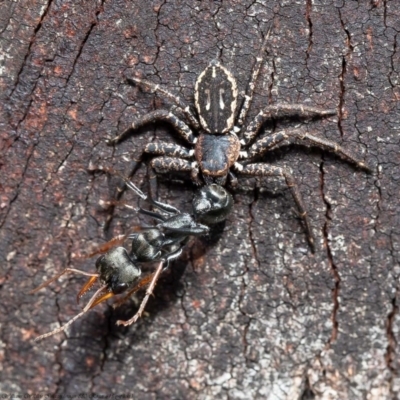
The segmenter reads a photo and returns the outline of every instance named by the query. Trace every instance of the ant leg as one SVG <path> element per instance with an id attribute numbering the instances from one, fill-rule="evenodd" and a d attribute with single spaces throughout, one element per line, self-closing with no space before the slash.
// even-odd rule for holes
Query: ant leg
<path id="1" fill-rule="evenodd" d="M 182 253 L 182 247 L 168 255 L 165 259 L 161 260 L 155 272 L 144 278 L 127 294 L 120 300 L 116 303 L 116 307 L 125 301 L 134 293 L 144 286 L 150 283 L 145 296 L 142 301 L 139 309 L 137 313 L 130 319 L 126 321 L 120 320 L 117 321 L 117 325 L 122 325 L 126 326 L 130 325 L 138 320 L 141 316 L 150 297 L 153 293 L 156 284 L 158 280 L 161 273 L 166 270 L 169 266 L 169 262 L 179 257 Z"/>
<path id="2" fill-rule="evenodd" d="M 242 175 L 257 176 L 278 176 L 284 178 L 288 187 L 291 191 L 294 199 L 296 203 L 301 217 L 305 226 L 308 236 L 308 240 L 312 250 L 314 253 L 314 238 L 312 232 L 311 226 L 308 219 L 306 209 L 301 195 L 297 185 L 292 175 L 287 169 L 268 165 L 267 164 L 257 163 L 245 165 L 245 166 L 239 163 L 235 163 L 235 167 L 238 172 Z"/>
<path id="3" fill-rule="evenodd" d="M 152 278 L 149 286 L 146 291 L 146 294 L 142 301 L 139 309 L 135 315 L 130 319 L 125 321 L 121 320 L 117 320 L 117 325 L 122 325 L 126 326 L 131 325 L 131 324 L 136 322 L 141 316 L 151 295 L 153 294 L 153 291 L 158 280 L 160 275 L 164 268 L 163 269 L 164 264 L 164 260 L 162 260 L 159 264 L 155 272 L 152 276 Z"/>
<path id="4" fill-rule="evenodd" d="M 87 304 L 84 309 L 70 320 L 63 325 L 58 328 L 57 328 L 52 331 L 45 334 L 39 336 L 34 339 L 35 342 L 56 334 L 66 330 L 67 327 L 69 326 L 88 311 L 91 309 L 93 304 L 99 295 L 103 292 L 107 290 L 107 285 L 103 285 L 105 286 L 100 287 L 92 297 Z"/>
<path id="5" fill-rule="evenodd" d="M 114 145 L 124 140 L 134 133 L 134 131 L 146 124 L 161 121 L 165 121 L 171 124 L 183 139 L 190 144 L 195 144 L 197 140 L 189 126 L 182 121 L 171 112 L 166 110 L 156 110 L 134 120 L 131 127 L 113 139 L 109 139 L 106 141 L 108 145 Z M 178 155 L 186 158 L 191 157 L 193 152 L 178 145 L 168 145 L 165 143 L 156 143 L 147 144 L 140 156 L 132 161 L 125 174 L 129 179 L 134 175 L 141 164 L 144 153 L 153 154 L 163 154 Z M 156 184 L 155 179 L 149 174 L 151 176 L 150 181 L 150 195 L 152 198 L 156 198 Z M 117 191 L 115 196 L 116 200 L 120 199 L 125 189 L 125 183 L 121 186 L 117 187 Z M 112 211 L 104 226 L 107 228 L 112 218 Z"/>
<path id="6" fill-rule="evenodd" d="M 306 118 L 325 117 L 337 115 L 337 109 L 331 109 L 327 110 L 316 107 L 294 104 L 277 104 L 275 105 L 270 105 L 260 111 L 249 125 L 244 133 L 244 137 L 241 141 L 242 146 L 247 146 L 257 135 L 264 122 L 273 118 L 292 117 Z"/>
<path id="7" fill-rule="evenodd" d="M 120 200 L 127 186 L 131 189 L 135 191 L 140 197 L 145 198 L 146 197 L 141 190 L 131 183 L 129 179 L 134 175 L 142 163 L 142 159 L 143 153 L 138 158 L 131 160 L 130 164 L 123 175 L 118 172 L 112 168 L 105 167 L 101 166 L 89 166 L 91 172 L 100 171 L 110 175 L 114 175 L 119 177 L 125 182 L 117 185 L 113 195 L 112 196 L 112 200 L 107 202 L 108 208 L 108 215 L 104 224 L 104 231 L 107 231 L 112 219 L 115 207 L 118 205 L 123 204 Z"/>
<path id="8" fill-rule="evenodd" d="M 122 304 L 130 298 L 131 296 L 142 288 L 148 285 L 152 280 L 154 276 L 154 273 L 151 274 L 141 279 L 137 285 L 132 289 L 128 292 L 123 297 L 119 299 L 113 304 L 113 308 L 116 308 Z"/>

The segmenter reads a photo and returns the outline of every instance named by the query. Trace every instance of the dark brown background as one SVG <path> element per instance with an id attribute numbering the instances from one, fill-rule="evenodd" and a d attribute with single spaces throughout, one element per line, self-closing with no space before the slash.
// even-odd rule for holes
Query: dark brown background
<path id="1" fill-rule="evenodd" d="M 172 1 L 8 0 L 0 2 L 1 72 L 1 158 L 0 163 L 1 366 L 0 393 L 101 394 L 132 394 L 137 399 L 237 399 L 248 398 L 299 399 L 394 399 L 400 397 L 398 288 L 399 262 L 399 78 L 400 13 L 397 1 L 313 1 L 293 2 L 263 1 Z M 112 149 L 103 141 L 126 128 L 133 117 L 168 104 L 159 97 L 126 85 L 123 76 L 137 74 L 162 83 L 191 103 L 196 75 L 217 55 L 236 76 L 242 91 L 246 86 L 262 36 L 272 22 L 273 29 L 250 117 L 268 102 L 297 102 L 329 108 L 340 107 L 339 117 L 305 123 L 297 121 L 275 121 L 264 128 L 266 132 L 292 126 L 339 142 L 368 161 L 375 171 L 369 176 L 325 152 L 290 146 L 264 159 L 277 165 L 291 167 L 299 183 L 317 239 L 317 252 L 311 253 L 291 195 L 280 182 L 272 182 L 262 191 L 253 188 L 254 181 L 241 180 L 244 189 L 235 192 L 235 206 L 220 240 L 213 243 L 194 242 L 160 283 L 143 319 L 127 329 L 114 326 L 117 318 L 133 315 L 135 303 L 116 311 L 104 304 L 76 322 L 68 332 L 33 345 L 32 339 L 74 316 L 79 310 L 74 297 L 85 279 L 71 276 L 33 296 L 28 291 L 67 266 L 93 271 L 95 261 L 78 259 L 85 250 L 138 223 L 138 217 L 126 208 L 116 207 L 107 233 L 102 227 L 109 214 L 104 202 L 112 200 L 116 179 L 88 172 L 88 166 L 104 165 L 123 170 L 127 162 L 121 158 L 137 154 L 148 140 L 174 137 L 168 125 L 147 126 L 140 135 Z M 160 183 L 160 198 L 189 211 L 193 189 L 192 185 Z M 134 178 L 145 189 L 144 167 Z M 129 193 L 125 198 L 136 206 L 136 197 Z"/>

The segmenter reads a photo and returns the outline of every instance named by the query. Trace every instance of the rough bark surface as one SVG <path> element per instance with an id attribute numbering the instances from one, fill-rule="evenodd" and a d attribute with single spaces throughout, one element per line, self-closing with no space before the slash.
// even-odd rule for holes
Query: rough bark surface
<path id="1" fill-rule="evenodd" d="M 10 0 L 0 2 L 0 37 L 1 153 L 0 164 L 1 372 L 0 393 L 17 395 L 46 393 L 61 396 L 84 393 L 126 395 L 139 399 L 400 399 L 399 240 L 400 149 L 399 145 L 400 13 L 397 1 L 244 1 Z M 235 205 L 219 241 L 210 243 L 195 241 L 160 283 L 143 319 L 129 328 L 116 327 L 115 320 L 132 315 L 137 306 L 133 301 L 117 311 L 106 305 L 95 308 L 65 333 L 36 344 L 31 339 L 72 318 L 80 309 L 74 298 L 85 278 L 68 277 L 33 296 L 27 292 L 67 266 L 93 271 L 95 261 L 78 258 L 85 250 L 140 222 L 136 214 L 123 207 L 116 207 L 108 231 L 102 229 L 109 213 L 104 203 L 111 200 L 117 179 L 88 172 L 88 166 L 100 164 L 124 171 L 126 157 L 139 154 L 145 143 L 156 138 L 176 140 L 169 125 L 146 126 L 140 134 L 112 149 L 104 141 L 125 129 L 134 117 L 169 104 L 156 95 L 125 84 L 124 75 L 138 75 L 162 83 L 192 104 L 195 77 L 217 55 L 235 73 L 242 91 L 246 87 L 262 36 L 272 22 L 273 30 L 249 118 L 267 103 L 294 102 L 340 109 L 338 117 L 304 123 L 281 120 L 265 125 L 265 133 L 291 126 L 334 140 L 366 159 L 374 171 L 369 175 L 325 152 L 290 145 L 264 161 L 292 168 L 306 202 L 318 242 L 315 254 L 310 251 L 291 196 L 280 182 L 265 182 L 266 190 L 255 189 L 253 180 L 241 179 L 242 188 L 234 193 Z M 160 198 L 188 211 L 194 187 L 160 180 Z M 145 188 L 144 167 L 133 179 Z M 126 193 L 126 200 L 137 205 L 136 196 Z"/>

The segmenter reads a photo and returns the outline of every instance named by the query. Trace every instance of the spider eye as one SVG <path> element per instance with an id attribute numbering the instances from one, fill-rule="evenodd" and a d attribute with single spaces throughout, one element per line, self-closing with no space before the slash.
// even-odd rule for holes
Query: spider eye
<path id="1" fill-rule="evenodd" d="M 213 134 L 225 134 L 233 128 L 238 94 L 236 80 L 230 71 L 224 67 L 217 61 L 213 61 L 199 76 L 196 82 L 195 91 L 195 103 L 201 124 L 204 130 Z"/>

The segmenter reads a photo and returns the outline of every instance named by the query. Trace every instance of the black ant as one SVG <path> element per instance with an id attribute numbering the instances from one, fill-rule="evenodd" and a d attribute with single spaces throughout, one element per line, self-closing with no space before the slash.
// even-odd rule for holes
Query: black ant
<path id="1" fill-rule="evenodd" d="M 232 196 L 221 186 L 214 184 L 200 188 L 196 193 L 193 199 L 193 215 L 186 213 L 182 213 L 176 208 L 168 204 L 150 199 L 130 181 L 124 178 L 127 187 L 136 192 L 142 199 L 149 200 L 152 205 L 161 212 L 157 212 L 139 208 L 139 212 L 149 216 L 158 221 L 157 225 L 149 227 L 143 226 L 135 227 L 132 233 L 125 235 L 120 235 L 114 238 L 89 255 L 90 257 L 100 253 L 104 253 L 96 261 L 96 273 L 90 273 L 72 268 L 67 268 L 35 289 L 30 293 L 35 293 L 67 273 L 76 273 L 90 277 L 77 295 L 78 301 L 98 280 L 102 285 L 90 299 L 83 310 L 62 326 L 40 336 L 35 339 L 37 341 L 61 332 L 92 308 L 112 297 L 123 293 L 130 289 L 115 305 L 121 304 L 140 289 L 147 286 L 146 293 L 136 314 L 127 321 L 119 320 L 116 324 L 127 326 L 137 321 L 141 316 L 162 272 L 168 268 L 171 261 L 179 257 L 190 236 L 200 236 L 208 234 L 210 230 L 209 225 L 215 224 L 225 220 L 231 209 L 233 204 Z M 154 272 L 140 279 L 142 271 L 140 265 L 145 263 L 159 261 Z M 131 240 L 131 248 L 130 253 L 122 246 L 113 247 L 127 239 Z"/>

